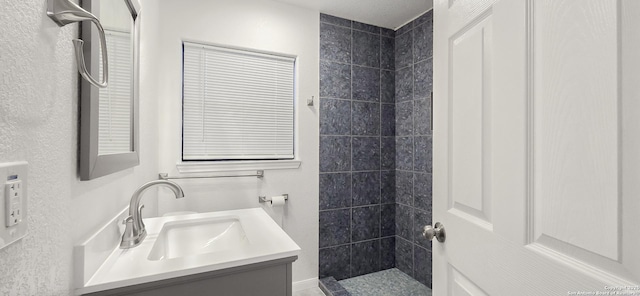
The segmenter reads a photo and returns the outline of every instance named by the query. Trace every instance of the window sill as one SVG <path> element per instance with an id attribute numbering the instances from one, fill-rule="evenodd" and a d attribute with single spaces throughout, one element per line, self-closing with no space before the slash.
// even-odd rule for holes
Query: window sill
<path id="1" fill-rule="evenodd" d="M 214 162 L 180 162 L 175 165 L 179 173 L 195 173 L 218 172 L 238 171 L 261 170 L 299 169 L 302 161 L 293 159 L 295 160 L 247 161 L 236 161 Z"/>

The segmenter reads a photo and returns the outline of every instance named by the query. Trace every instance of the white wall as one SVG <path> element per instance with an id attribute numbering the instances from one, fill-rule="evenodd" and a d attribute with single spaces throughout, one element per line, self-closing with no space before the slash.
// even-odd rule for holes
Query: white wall
<path id="1" fill-rule="evenodd" d="M 298 56 L 297 103 L 297 156 L 302 162 L 300 169 L 265 171 L 264 181 L 253 178 L 194 180 L 181 180 L 186 195 L 185 199 L 175 200 L 168 194 L 162 194 L 159 200 L 161 212 L 176 210 L 210 211 L 258 207 L 257 195 L 278 195 L 288 192 L 290 199 L 284 210 L 282 226 L 303 250 L 293 267 L 294 282 L 318 278 L 318 117 L 316 107 L 307 107 L 306 100 L 312 96 L 318 97 L 319 12 L 267 0 L 163 0 L 156 3 L 160 6 L 157 27 L 161 37 L 154 46 L 158 49 L 158 61 L 151 66 L 158 79 L 157 91 L 160 104 L 160 115 L 158 122 L 160 130 L 160 168 L 164 173 L 177 174 L 175 164 L 180 161 L 181 156 L 182 40 L 188 40 L 290 54 Z"/>
<path id="2" fill-rule="evenodd" d="M 71 39 L 78 37 L 78 25 L 70 25 L 60 28 L 46 16 L 46 1 L 22 1 L 0 0 L 0 58 L 0 162 L 23 160 L 29 161 L 29 225 L 27 237 L 12 245 L 0 250 L 0 295 L 70 295 L 73 289 L 72 246 L 91 233 L 126 206 L 133 191 L 144 182 L 156 178 L 158 153 L 157 104 L 153 78 L 148 72 L 153 71 L 148 65 L 153 56 L 145 54 L 150 49 L 143 44 L 142 52 L 141 109 L 141 164 L 137 167 L 91 181 L 79 181 L 77 174 L 78 144 L 78 80 Z M 143 21 L 142 36 L 153 36 Z M 158 15 L 150 5 L 144 10 L 150 15 Z M 143 0 L 143 8 L 147 2 L 156 2 Z"/>

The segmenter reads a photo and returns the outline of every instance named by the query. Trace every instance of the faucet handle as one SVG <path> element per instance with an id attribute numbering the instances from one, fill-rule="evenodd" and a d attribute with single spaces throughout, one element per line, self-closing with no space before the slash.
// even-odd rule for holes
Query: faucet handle
<path id="1" fill-rule="evenodd" d="M 126 229 L 127 218 L 126 218 L 122 219 L 122 220 L 120 224 L 115 224 L 119 227 L 118 228 L 120 234 L 124 234 L 124 233 Z"/>
<path id="2" fill-rule="evenodd" d="M 128 248 L 135 244 L 134 241 L 135 241 L 137 236 L 139 236 L 135 233 L 133 222 L 134 224 L 134 220 L 132 216 L 129 216 L 123 220 L 123 224 L 126 224 L 125 229 L 123 234 L 122 237 L 120 248 Z"/>
<path id="3" fill-rule="evenodd" d="M 129 216 L 124 219 L 123 218 L 122 224 L 126 225 L 125 226 L 125 229 L 123 233 L 123 241 L 127 238 L 132 236 L 133 228 L 133 217 L 131 216 Z"/>

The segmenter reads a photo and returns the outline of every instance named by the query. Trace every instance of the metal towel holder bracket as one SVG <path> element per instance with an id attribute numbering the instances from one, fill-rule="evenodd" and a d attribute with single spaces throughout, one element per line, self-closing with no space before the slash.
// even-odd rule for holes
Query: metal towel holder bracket
<path id="1" fill-rule="evenodd" d="M 76 4 L 68 0 L 47 0 L 47 15 L 61 27 L 71 23 L 79 22 L 88 20 L 93 22 L 97 27 L 100 39 L 102 54 L 103 73 L 102 82 L 99 82 L 93 78 L 87 70 L 84 57 L 83 48 L 84 41 L 80 39 L 73 39 L 76 60 L 79 72 L 83 78 L 93 85 L 100 88 L 106 88 L 108 83 L 108 63 L 106 39 L 103 27 L 96 16 L 82 8 Z"/>
<path id="2" fill-rule="evenodd" d="M 258 198 L 259 203 L 268 203 L 272 201 L 272 197 L 260 196 Z M 283 197 L 284 195 L 284 200 L 287 201 L 288 201 L 288 194 L 282 194 Z"/>

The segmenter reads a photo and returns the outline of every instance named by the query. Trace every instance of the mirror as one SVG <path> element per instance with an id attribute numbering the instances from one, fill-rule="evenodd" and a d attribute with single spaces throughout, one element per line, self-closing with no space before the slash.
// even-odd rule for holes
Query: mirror
<path id="1" fill-rule="evenodd" d="M 96 16 L 104 28 L 106 38 L 109 74 L 107 88 L 98 88 L 81 78 L 80 111 L 80 180 L 90 180 L 135 166 L 139 164 L 138 145 L 138 121 L 139 23 L 140 5 L 138 0 L 82 0 L 82 7 Z M 88 72 L 94 77 L 102 77 L 102 57 L 98 32 L 90 22 L 82 22 L 82 38 L 85 42 L 84 53 Z"/>

